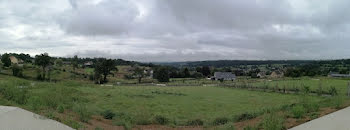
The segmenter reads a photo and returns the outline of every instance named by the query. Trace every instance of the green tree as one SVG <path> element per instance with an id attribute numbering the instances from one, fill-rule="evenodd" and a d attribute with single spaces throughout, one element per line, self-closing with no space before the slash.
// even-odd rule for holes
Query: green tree
<path id="1" fill-rule="evenodd" d="M 38 55 L 35 56 L 35 64 L 42 67 L 42 79 L 44 79 L 45 81 L 46 68 L 49 66 L 51 62 L 50 63 L 51 57 L 46 53 Z"/>
<path id="2" fill-rule="evenodd" d="M 17 65 L 18 64 L 13 64 L 12 67 L 13 76 L 22 77 L 23 77 L 23 68 Z"/>
<path id="3" fill-rule="evenodd" d="M 56 59 L 55 61 L 55 65 L 59 66 L 59 67 L 63 66 L 63 60 L 61 59 Z"/>
<path id="4" fill-rule="evenodd" d="M 160 82 L 169 82 L 169 71 L 167 67 L 160 67 L 158 68 L 157 68 L 155 72 L 155 76 L 154 77 Z"/>
<path id="5" fill-rule="evenodd" d="M 73 63 L 72 61 L 73 66 L 73 70 L 75 73 L 75 71 L 78 67 L 78 56 L 76 54 L 73 59 Z"/>
<path id="6" fill-rule="evenodd" d="M 145 72 L 145 68 L 143 68 L 136 66 L 134 71 L 133 76 L 137 78 L 138 79 L 138 83 L 141 83 L 142 78 L 144 78 L 147 74 Z"/>
<path id="7" fill-rule="evenodd" d="M 201 72 L 203 75 L 204 76 L 209 76 L 211 73 L 210 67 L 206 66 L 204 66 L 203 68 L 202 66 Z"/>
<path id="8" fill-rule="evenodd" d="M 10 67 L 11 65 L 10 55 L 6 53 L 2 55 L 1 60 L 3 64 L 3 67 Z"/>
<path id="9" fill-rule="evenodd" d="M 106 83 L 107 81 L 107 77 L 110 73 L 111 75 L 111 71 L 118 71 L 117 67 L 116 69 L 116 64 L 113 60 L 109 59 L 106 59 L 102 58 L 98 60 L 95 66 L 95 77 L 98 76 L 96 77 L 102 77 L 99 75 L 103 75 L 103 79 L 101 82 L 101 78 L 99 79 L 100 81 L 100 83 Z"/>
<path id="10" fill-rule="evenodd" d="M 186 68 L 183 70 L 183 74 L 184 78 L 189 78 L 191 76 L 189 71 L 188 68 Z"/>

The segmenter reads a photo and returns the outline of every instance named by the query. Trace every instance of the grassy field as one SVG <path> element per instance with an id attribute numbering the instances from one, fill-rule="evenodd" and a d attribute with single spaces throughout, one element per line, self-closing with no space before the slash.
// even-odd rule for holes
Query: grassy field
<path id="1" fill-rule="evenodd" d="M 223 121 L 232 122 L 241 121 L 241 118 L 251 119 L 267 112 L 273 112 L 283 110 L 294 112 L 294 104 L 301 104 L 304 102 L 305 111 L 309 112 L 309 106 L 313 106 L 311 113 L 317 111 L 320 106 L 314 104 L 321 104 L 321 107 L 335 106 L 339 106 L 345 98 L 340 99 L 329 97 L 309 96 L 298 94 L 282 94 L 270 92 L 251 91 L 239 89 L 220 87 L 220 82 L 203 79 L 198 80 L 186 79 L 174 79 L 167 85 L 175 85 L 188 84 L 188 86 L 167 87 L 163 86 L 144 86 L 140 85 L 130 86 L 121 85 L 119 86 L 111 85 L 117 82 L 117 78 L 112 80 L 109 85 L 96 85 L 87 80 L 65 80 L 55 83 L 33 81 L 0 74 L 0 105 L 5 105 L 18 106 L 45 116 L 62 122 L 74 128 L 81 128 L 88 125 L 93 116 L 104 116 L 113 115 L 112 121 L 112 125 L 124 126 L 127 128 L 137 125 L 141 125 L 160 124 L 174 127 L 190 125 L 197 125 L 198 121 L 205 127 L 210 127 L 218 125 Z M 273 87 L 277 85 L 302 86 L 300 84 L 309 86 L 313 89 L 316 89 L 320 83 L 325 86 L 335 86 L 341 95 L 345 95 L 348 81 L 340 79 L 331 79 L 323 77 L 324 78 L 310 78 L 274 80 L 260 79 L 240 79 L 235 82 L 244 83 L 248 82 L 255 85 L 267 85 Z M 204 86 L 199 84 L 218 84 L 217 87 Z M 222 84 L 229 84 L 235 83 L 228 81 Z M 305 98 L 309 102 L 305 105 Z M 189 86 L 192 84 L 197 86 Z M 121 82 L 125 80 L 120 79 Z"/>

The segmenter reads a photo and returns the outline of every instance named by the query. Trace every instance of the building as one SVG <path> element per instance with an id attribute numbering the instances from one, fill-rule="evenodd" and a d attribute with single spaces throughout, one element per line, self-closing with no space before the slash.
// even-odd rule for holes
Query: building
<path id="1" fill-rule="evenodd" d="M 236 75 L 231 72 L 215 72 L 214 75 L 215 76 L 211 78 L 214 80 L 232 80 L 232 81 L 236 79 Z"/>
<path id="2" fill-rule="evenodd" d="M 284 77 L 284 72 L 283 71 L 277 70 L 278 71 L 274 71 L 270 74 L 270 78 L 280 78 Z"/>
<path id="3" fill-rule="evenodd" d="M 83 65 L 83 67 L 93 67 L 93 62 L 91 61 L 87 61 L 89 62 L 85 62 Z"/>
<path id="4" fill-rule="evenodd" d="M 340 74 L 336 72 L 330 72 L 328 76 L 328 77 L 339 78 L 350 78 L 350 74 Z"/>
<path id="5" fill-rule="evenodd" d="M 10 56 L 9 58 L 10 58 L 12 64 L 23 64 L 23 60 L 19 59 L 14 56 Z"/>
<path id="6" fill-rule="evenodd" d="M 266 72 L 262 72 L 264 71 L 260 72 L 257 74 L 258 79 L 259 78 L 265 78 L 266 76 Z"/>

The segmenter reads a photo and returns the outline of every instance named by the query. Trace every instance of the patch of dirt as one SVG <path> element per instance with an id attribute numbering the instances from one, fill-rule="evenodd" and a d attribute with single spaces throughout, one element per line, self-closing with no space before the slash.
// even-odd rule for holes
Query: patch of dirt
<path id="1" fill-rule="evenodd" d="M 84 124 L 86 128 L 83 130 L 95 130 L 95 128 L 100 127 L 98 128 L 103 128 L 105 130 L 124 130 L 124 127 L 122 126 L 117 126 L 113 125 L 113 124 L 112 120 L 108 120 L 103 118 L 102 116 L 92 116 L 92 117 L 89 121 L 89 123 L 86 123 Z"/>
<path id="2" fill-rule="evenodd" d="M 240 122 L 233 123 L 235 124 L 235 128 L 238 130 L 242 130 L 247 126 L 254 126 L 258 125 L 261 121 L 263 117 L 264 116 L 260 116 L 258 117 L 253 119 Z"/>

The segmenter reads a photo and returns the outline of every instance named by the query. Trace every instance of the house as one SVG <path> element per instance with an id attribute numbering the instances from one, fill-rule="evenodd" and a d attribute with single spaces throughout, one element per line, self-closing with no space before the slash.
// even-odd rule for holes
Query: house
<path id="1" fill-rule="evenodd" d="M 10 58 L 12 64 L 23 64 L 24 63 L 23 60 L 19 59 L 14 56 L 10 56 L 9 58 Z"/>
<path id="2" fill-rule="evenodd" d="M 284 72 L 279 70 L 275 70 L 277 71 L 273 71 L 270 75 L 270 78 L 280 78 L 284 77 Z"/>
<path id="3" fill-rule="evenodd" d="M 214 75 L 215 76 L 211 79 L 216 80 L 232 80 L 232 81 L 236 79 L 236 75 L 231 72 L 215 72 Z"/>
<path id="4" fill-rule="evenodd" d="M 257 74 L 258 79 L 259 78 L 265 78 L 266 76 L 266 72 L 262 72 L 264 71 L 260 72 Z"/>
<path id="5" fill-rule="evenodd" d="M 350 78 L 350 74 L 340 74 L 336 72 L 330 72 L 328 76 L 328 77 L 339 78 Z"/>
<path id="6" fill-rule="evenodd" d="M 89 62 L 85 62 L 83 65 L 83 67 L 93 67 L 93 62 L 91 61 L 87 61 Z"/>

